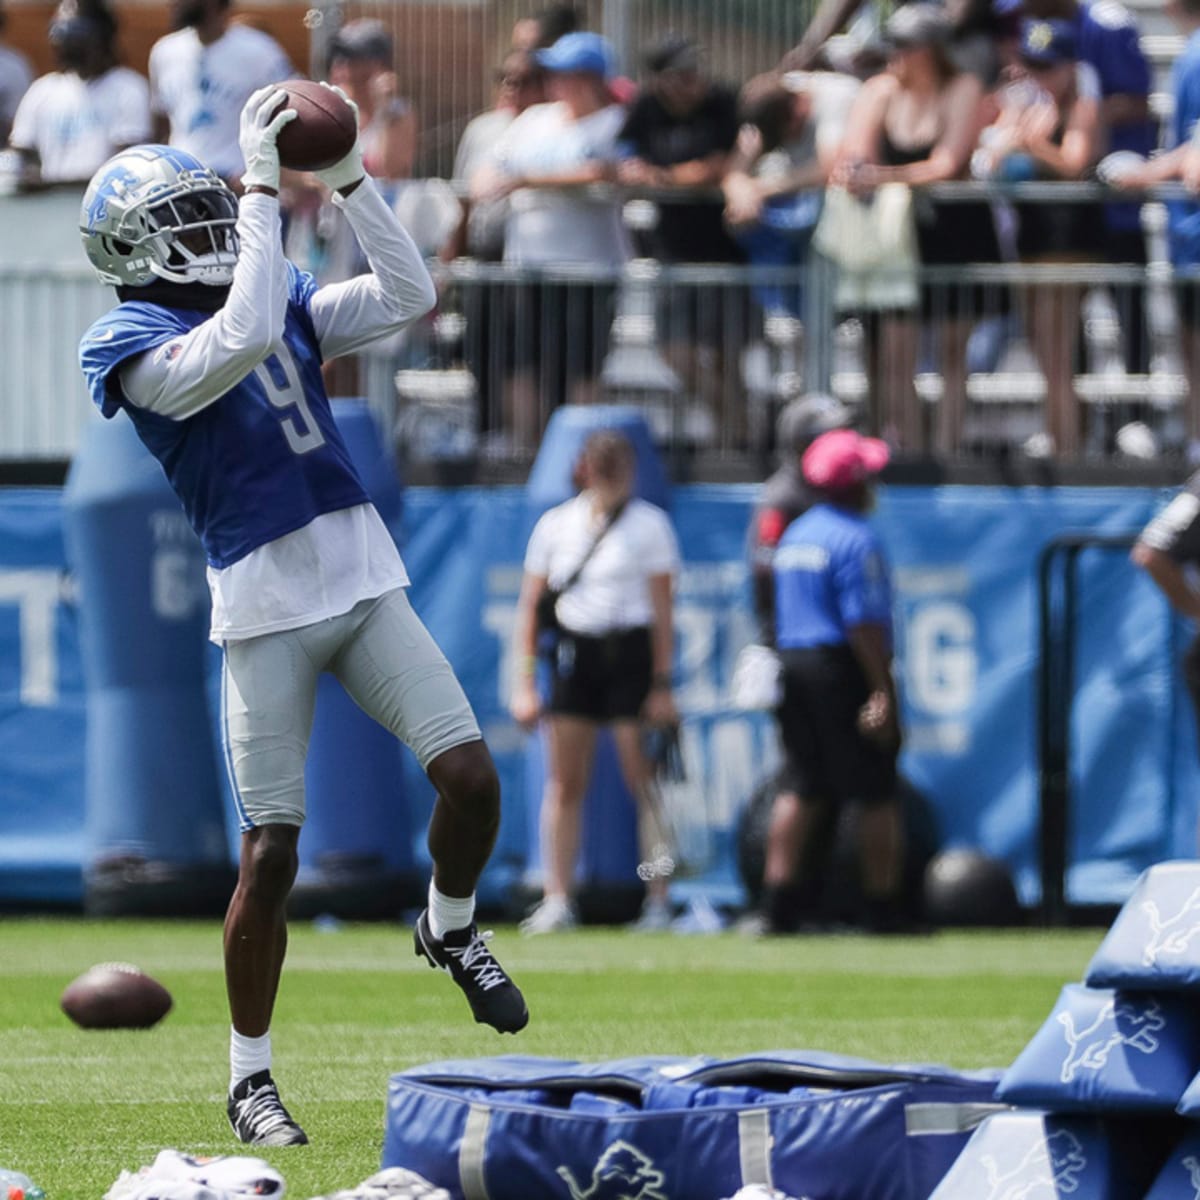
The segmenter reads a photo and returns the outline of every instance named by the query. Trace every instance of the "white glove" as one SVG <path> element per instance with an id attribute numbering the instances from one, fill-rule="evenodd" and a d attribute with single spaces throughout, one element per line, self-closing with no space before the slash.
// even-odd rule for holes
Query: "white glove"
<path id="1" fill-rule="evenodd" d="M 294 109 L 286 106 L 286 94 L 275 85 L 267 85 L 252 94 L 243 107 L 240 118 L 239 143 L 246 165 L 242 177 L 243 189 L 260 185 L 278 191 L 280 182 L 280 163 L 276 140 L 281 129 L 298 115 Z"/>
<path id="2" fill-rule="evenodd" d="M 349 153 L 342 159 L 328 168 L 314 172 L 317 178 L 332 190 L 339 191 L 365 178 L 365 172 L 360 141 L 356 138 L 354 145 Z M 320 86 L 336 94 L 350 106 L 354 114 L 356 129 L 358 124 L 358 106 L 340 87 L 321 81 Z"/>

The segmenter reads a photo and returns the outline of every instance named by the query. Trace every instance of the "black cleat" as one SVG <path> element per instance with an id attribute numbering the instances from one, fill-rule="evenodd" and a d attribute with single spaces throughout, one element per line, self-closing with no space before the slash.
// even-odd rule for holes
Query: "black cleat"
<path id="1" fill-rule="evenodd" d="M 529 1016 L 522 994 L 500 965 L 485 943 L 491 931 L 480 934 L 474 922 L 466 929 L 449 931 L 441 942 L 433 937 L 428 922 L 428 909 L 419 916 L 414 931 L 414 950 L 418 957 L 424 956 L 431 967 L 443 969 L 464 992 L 477 1022 L 490 1025 L 499 1032 L 517 1033 L 527 1025 Z"/>
<path id="2" fill-rule="evenodd" d="M 302 1129 L 292 1118 L 284 1106 L 269 1071 L 264 1070 L 241 1080 L 229 1095 L 227 1108 L 229 1120 L 235 1134 L 243 1143 L 267 1146 L 283 1146 L 308 1144 L 308 1138 Z"/>

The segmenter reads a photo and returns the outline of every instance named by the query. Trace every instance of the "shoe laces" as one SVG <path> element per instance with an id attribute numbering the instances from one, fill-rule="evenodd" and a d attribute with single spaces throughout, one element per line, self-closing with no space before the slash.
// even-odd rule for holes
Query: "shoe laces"
<path id="1" fill-rule="evenodd" d="M 274 1084 L 265 1084 L 260 1088 L 250 1091 L 246 1097 L 237 1102 L 239 1118 L 252 1125 L 258 1133 L 267 1133 L 279 1128 L 290 1128 L 294 1125 L 281 1100 Z"/>
<path id="2" fill-rule="evenodd" d="M 489 930 L 476 934 L 465 947 L 444 946 L 445 951 L 457 959 L 464 971 L 470 972 L 481 990 L 486 991 L 507 982 L 507 976 L 485 943 L 493 936 L 493 931 Z"/>

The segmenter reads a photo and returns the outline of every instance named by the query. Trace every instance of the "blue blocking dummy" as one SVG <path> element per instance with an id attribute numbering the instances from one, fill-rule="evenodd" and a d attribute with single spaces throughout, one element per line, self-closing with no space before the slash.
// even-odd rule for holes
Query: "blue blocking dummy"
<path id="1" fill-rule="evenodd" d="M 825 1200 L 926 1200 L 985 1114 L 992 1112 L 996 1072 L 959 1073 L 937 1066 L 889 1066 L 817 1052 L 779 1050 L 732 1060 L 651 1057 L 592 1064 L 517 1056 L 428 1064 L 391 1076 L 388 1096 L 382 1166 L 406 1165 L 460 1200 L 529 1200 L 538 1196 L 601 1200 L 723 1200 L 749 1184 L 773 1185 L 787 1195 Z"/>
<path id="2" fill-rule="evenodd" d="M 1159 863 L 1144 872 L 1092 960 L 1085 977 L 1089 986 L 1164 991 L 1200 990 L 1200 861 L 1178 861 Z"/>
<path id="3" fill-rule="evenodd" d="M 1082 1116 L 1057 1116 L 1037 1111 L 1013 1111 L 990 1116 L 982 1123 L 929 1200 L 1030 1200 L 1034 1198 L 1077 1197 L 1089 1200 L 1141 1200 L 1167 1152 L 1166 1138 L 1174 1134 L 1160 1121 L 1121 1122 Z"/>
<path id="4" fill-rule="evenodd" d="M 347 918 L 390 917 L 418 898 L 410 813 L 402 781 L 402 743 L 360 710 L 332 675 L 321 676 L 306 768 L 306 819 L 299 845 L 300 870 L 288 905 L 295 916 L 312 916 L 324 913 Z M 398 531 L 403 508 L 403 489 L 394 463 L 365 401 L 344 399 L 332 402 L 333 415 L 364 488 L 390 530 Z"/>
<path id="5" fill-rule="evenodd" d="M 642 888 L 636 873 L 639 860 L 635 802 L 622 781 L 612 738 L 604 731 L 598 739 L 592 777 L 584 802 L 580 858 L 576 873 L 579 903 L 585 919 L 620 920 L 635 916 Z M 637 409 L 625 406 L 565 406 L 553 412 L 527 483 L 528 532 L 545 511 L 575 495 L 574 471 L 586 437 L 600 429 L 614 429 L 628 437 L 637 452 L 636 496 L 665 509 L 670 504 L 665 472 L 644 418 Z M 530 842 L 528 860 L 534 880 L 540 875 L 539 817 L 546 769 L 544 733 L 540 729 L 529 738 L 526 761 L 526 796 Z M 543 670 L 543 687 L 549 675 Z"/>
<path id="6" fill-rule="evenodd" d="M 69 473 L 63 500 L 67 557 L 78 588 L 87 707 L 85 905 L 90 912 L 200 912 L 223 906 L 232 884 L 217 761 L 205 685 L 209 608 L 204 553 L 162 471 L 123 414 L 112 420 L 94 419 L 88 425 Z"/>
<path id="7" fill-rule="evenodd" d="M 1200 1067 L 1200 1012 L 1190 998 L 1178 995 L 1088 988 L 1074 983 L 1063 988 L 1051 1015 L 1002 1078 L 997 1098 L 1013 1104 L 1041 1107 L 1056 1112 L 1120 1113 L 1173 1112 Z"/>

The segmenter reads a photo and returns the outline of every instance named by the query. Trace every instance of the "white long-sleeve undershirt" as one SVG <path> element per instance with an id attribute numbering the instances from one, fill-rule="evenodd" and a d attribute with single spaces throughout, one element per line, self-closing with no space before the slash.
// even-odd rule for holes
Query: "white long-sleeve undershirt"
<path id="1" fill-rule="evenodd" d="M 227 568 L 207 570 L 212 599 L 211 639 L 221 643 L 297 627 L 348 612 L 356 603 L 409 584 L 406 570 L 388 531 L 372 504 L 362 504 L 318 516 L 302 528 L 261 546 Z M 135 405 L 182 421 L 220 398 L 258 366 L 281 343 L 288 300 L 288 275 L 280 234 L 278 199 L 254 192 L 241 199 L 238 221 L 240 252 L 228 298 L 220 311 L 187 332 L 121 365 L 120 379 L 125 395 Z M 310 313 L 324 359 L 353 351 L 412 322 L 432 308 L 437 294 L 418 249 L 368 178 L 346 198 L 336 196 L 365 252 L 372 272 L 317 290 L 310 299 Z"/>
<path id="2" fill-rule="evenodd" d="M 223 396 L 268 357 L 282 340 L 288 297 L 288 280 L 280 233 L 278 198 L 253 192 L 241 198 L 237 227 L 241 247 L 225 306 L 195 328 L 121 365 L 119 373 L 123 394 L 137 406 L 181 421 Z M 436 291 L 418 249 L 368 177 L 347 198 L 335 194 L 367 256 L 372 272 L 316 290 L 310 301 L 310 313 L 324 359 L 349 353 L 401 328 L 428 312 L 436 302 Z"/>

